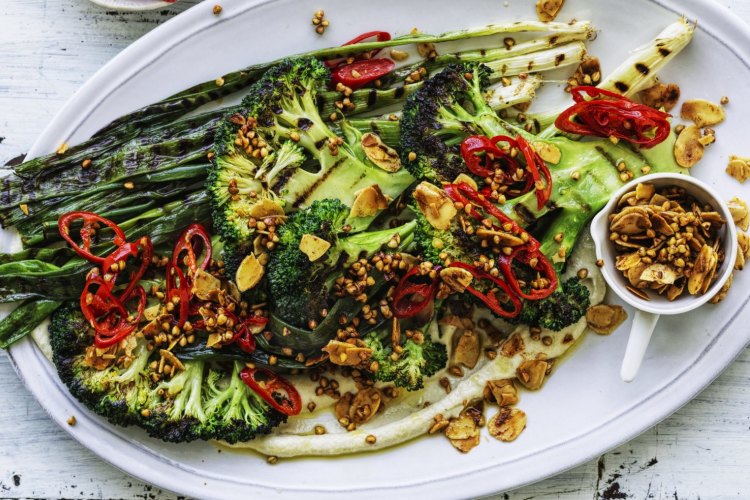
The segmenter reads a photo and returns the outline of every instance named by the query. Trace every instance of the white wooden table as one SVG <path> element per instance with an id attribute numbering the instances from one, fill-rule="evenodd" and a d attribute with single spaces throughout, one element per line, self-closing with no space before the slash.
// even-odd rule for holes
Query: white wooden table
<path id="1" fill-rule="evenodd" d="M 615 450 L 563 474 L 497 497 L 507 499 L 554 498 L 651 499 L 748 498 L 750 487 L 750 350 L 746 352 L 700 396 L 658 426 Z M 81 84 L 119 51 L 157 25 L 198 1 L 183 0 L 169 9 L 143 14 L 123 14 L 104 10 L 83 0 L 0 0 L 0 164 L 26 151 L 47 122 Z M 140 482 L 105 463 L 76 442 L 52 422 L 15 375 L 6 356 L 0 354 L 0 498 L 177 498 L 170 493 Z M 746 20 L 750 23 L 750 0 L 718 0 Z"/>

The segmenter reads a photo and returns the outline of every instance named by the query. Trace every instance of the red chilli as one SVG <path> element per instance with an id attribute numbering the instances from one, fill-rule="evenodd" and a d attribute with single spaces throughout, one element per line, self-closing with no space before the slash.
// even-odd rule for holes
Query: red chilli
<path id="1" fill-rule="evenodd" d="M 255 392 L 265 401 L 276 410 L 288 416 L 298 415 L 301 411 L 302 406 L 301 397 L 299 393 L 293 385 L 285 379 L 272 371 L 264 368 L 246 368 L 241 371 L 239 375 L 241 379 L 249 388 Z"/>
<path id="2" fill-rule="evenodd" d="M 413 317 L 424 309 L 432 302 L 438 290 L 439 282 L 437 276 L 433 279 L 419 273 L 419 266 L 415 265 L 405 274 L 396 287 L 393 294 L 393 312 L 394 316 L 401 319 Z"/>
<path id="3" fill-rule="evenodd" d="M 392 71 L 395 67 L 395 63 L 390 59 L 380 58 L 357 61 L 337 68 L 332 71 L 331 77 L 334 84 L 340 83 L 352 89 L 357 89 L 386 75 Z"/>
<path id="4" fill-rule="evenodd" d="M 489 281 L 493 284 L 493 289 L 486 294 L 482 293 L 472 286 L 467 286 L 466 290 L 479 299 L 492 311 L 499 316 L 509 318 L 513 318 L 519 315 L 522 309 L 522 304 L 519 298 L 505 281 L 471 265 L 460 262 L 454 262 L 449 266 L 466 270 L 471 273 L 475 279 Z M 498 299 L 497 294 L 494 288 L 499 288 L 504 294 L 507 300 L 502 302 Z M 504 302 L 512 305 L 512 309 L 508 310 L 503 307 Z"/>
<path id="5" fill-rule="evenodd" d="M 117 248 L 126 243 L 126 238 L 124 233 L 120 227 L 112 221 L 96 214 L 92 212 L 78 211 L 66 213 L 58 219 L 58 228 L 61 236 L 72 248 L 79 256 L 95 264 L 100 265 L 104 264 L 105 258 L 97 256 L 91 253 L 91 248 L 93 237 L 102 226 L 106 227 L 112 230 L 114 234 L 111 242 Z M 81 242 L 80 244 L 74 240 L 70 234 L 73 223 L 79 220 L 83 223 L 79 231 Z"/>
<path id="6" fill-rule="evenodd" d="M 520 134 L 515 139 L 508 136 L 499 135 L 491 138 L 483 136 L 469 136 L 461 143 L 461 153 L 469 171 L 480 178 L 494 178 L 497 174 L 496 166 L 502 166 L 502 185 L 511 186 L 520 182 L 526 183 L 519 189 L 514 191 L 512 196 L 518 196 L 534 189 L 536 194 L 538 208 L 543 207 L 548 201 L 551 195 L 552 183 L 551 175 L 545 162 Z M 507 143 L 510 148 L 516 148 L 524 155 L 526 166 L 523 178 L 517 178 L 516 173 L 521 170 L 519 163 L 507 152 L 497 145 L 501 142 Z"/>
<path id="7" fill-rule="evenodd" d="M 589 86 L 579 86 L 571 89 L 571 95 L 576 103 L 559 115 L 554 126 L 563 131 L 576 134 L 603 137 L 613 137 L 649 148 L 653 147 L 666 139 L 670 132 L 669 114 L 656 110 L 645 105 L 636 103 L 616 93 Z"/>
<path id="8" fill-rule="evenodd" d="M 391 36 L 390 33 L 383 31 L 369 31 L 362 34 L 343 44 L 342 46 L 348 46 L 362 43 L 373 39 L 378 42 L 382 42 L 391 40 Z M 378 48 L 352 56 L 353 60 L 368 59 L 373 59 L 382 49 Z M 325 65 L 330 68 L 334 68 L 343 64 L 348 59 L 344 58 L 336 58 L 338 59 L 329 60 L 324 62 Z"/>
<path id="9" fill-rule="evenodd" d="M 461 183 L 443 186 L 446 193 L 455 201 L 461 203 L 465 206 L 470 205 L 469 215 L 478 220 L 483 220 L 483 215 L 474 207 L 479 206 L 484 213 L 493 216 L 505 230 L 517 234 L 528 242 L 523 245 L 516 247 L 510 255 L 502 255 L 497 258 L 498 266 L 508 284 L 516 295 L 522 298 L 530 300 L 538 300 L 548 297 L 556 290 L 558 283 L 557 274 L 548 259 L 540 250 L 540 243 L 490 201 L 467 184 Z M 514 263 L 529 267 L 549 282 L 543 288 L 537 288 L 528 293 L 524 292 L 513 268 Z"/>

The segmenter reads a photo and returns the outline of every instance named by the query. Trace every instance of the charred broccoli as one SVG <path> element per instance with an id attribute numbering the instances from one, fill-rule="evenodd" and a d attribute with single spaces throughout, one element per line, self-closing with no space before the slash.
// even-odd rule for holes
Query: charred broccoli
<path id="1" fill-rule="evenodd" d="M 401 150 L 403 163 L 416 178 L 429 180 L 433 182 L 451 182 L 461 173 L 467 173 L 459 146 L 468 135 L 484 135 L 491 137 L 505 132 L 495 112 L 486 101 L 484 92 L 489 83 L 490 69 L 483 65 L 474 63 L 452 64 L 427 81 L 422 88 L 408 98 L 404 106 L 401 123 Z"/>
<path id="2" fill-rule="evenodd" d="M 182 370 L 171 378 L 160 382 L 154 382 L 148 377 L 147 368 L 154 352 L 147 349 L 146 340 L 132 336 L 127 339 L 131 359 L 126 363 L 114 363 L 100 369 L 94 366 L 91 328 L 75 302 L 70 302 L 59 309 L 52 315 L 49 329 L 54 361 L 61 379 L 77 399 L 97 414 L 118 425 L 137 425 L 143 428 L 153 437 L 172 442 L 184 442 L 199 439 L 218 439 L 230 442 L 248 441 L 257 435 L 265 434 L 286 419 L 284 415 L 274 410 L 240 380 L 238 373 L 245 365 L 238 361 L 226 369 L 219 365 L 208 365 L 202 361 L 186 361 Z"/>
<path id="3" fill-rule="evenodd" d="M 376 331 L 363 338 L 364 343 L 372 350 L 371 360 L 377 363 L 377 369 L 374 373 L 375 380 L 382 382 L 392 382 L 397 386 L 412 391 L 418 390 L 424 387 L 424 378 L 432 376 L 447 365 L 447 350 L 445 345 L 433 341 L 426 336 L 417 340 L 409 338 L 404 341 L 401 346 L 403 350 L 394 360 L 393 350 L 390 344 L 383 342 Z"/>
<path id="4" fill-rule="evenodd" d="M 291 58 L 283 61 L 267 72 L 251 89 L 241 106 L 243 110 L 227 117 L 215 140 L 215 154 L 208 181 L 208 187 L 212 200 L 215 226 L 225 240 L 247 241 L 254 231 L 246 225 L 252 215 L 252 206 L 261 198 L 279 199 L 287 213 L 308 206 L 316 200 L 336 198 L 351 206 L 357 191 L 376 184 L 387 197 L 395 198 L 414 181 L 406 169 L 391 173 L 369 163 L 329 126 L 319 114 L 316 101 L 317 89 L 327 85 L 330 76 L 327 68 L 314 58 Z M 372 218 L 355 221 L 362 230 Z"/>
<path id="5" fill-rule="evenodd" d="M 286 322 L 301 327 L 306 327 L 311 319 L 318 319 L 321 310 L 327 308 L 331 299 L 329 292 L 333 278 L 337 277 L 346 266 L 361 256 L 369 257 L 394 239 L 400 247 L 406 245 L 411 238 L 415 223 L 410 222 L 396 228 L 346 235 L 344 229 L 350 209 L 337 199 L 317 200 L 307 208 L 293 213 L 278 231 L 280 241 L 272 253 L 267 268 L 268 284 L 275 314 Z M 300 246 L 304 238 L 325 249 L 322 255 L 314 261 Z"/>
<path id="6" fill-rule="evenodd" d="M 562 283 L 560 287 L 547 298 L 535 301 L 525 300 L 520 315 L 510 320 L 512 323 L 523 324 L 558 331 L 579 321 L 585 314 L 590 305 L 589 290 L 577 277 L 572 277 Z"/>

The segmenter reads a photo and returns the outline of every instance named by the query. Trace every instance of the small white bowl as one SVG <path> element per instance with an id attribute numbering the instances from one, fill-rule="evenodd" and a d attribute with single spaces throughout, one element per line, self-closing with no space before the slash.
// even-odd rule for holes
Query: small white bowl
<path id="1" fill-rule="evenodd" d="M 727 205 L 713 189 L 705 183 L 687 175 L 662 173 L 644 176 L 630 181 L 614 194 L 607 205 L 600 211 L 592 221 L 591 228 L 597 258 L 604 262 L 601 272 L 610 289 L 624 301 L 634 307 L 636 311 L 621 369 L 621 378 L 628 382 L 634 379 L 639 369 L 655 326 L 660 315 L 668 315 L 681 314 L 692 310 L 704 304 L 719 292 L 732 273 L 738 249 L 736 229 Z M 650 300 L 645 300 L 637 296 L 626 288 L 629 283 L 620 271 L 615 268 L 615 258 L 617 254 L 615 246 L 609 239 L 609 216 L 614 212 L 621 197 L 626 193 L 633 190 L 640 183 L 651 183 L 658 189 L 662 187 L 673 186 L 681 187 L 700 202 L 710 204 L 726 221 L 720 235 L 725 255 L 724 260 L 717 272 L 718 277 L 705 294 L 699 295 L 684 294 L 670 302 L 667 298 L 654 293 L 649 293 Z"/>

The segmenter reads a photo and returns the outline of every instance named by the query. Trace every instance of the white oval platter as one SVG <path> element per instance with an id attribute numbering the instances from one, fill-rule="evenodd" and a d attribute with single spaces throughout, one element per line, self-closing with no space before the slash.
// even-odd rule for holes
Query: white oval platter
<path id="1" fill-rule="evenodd" d="M 515 443 L 500 443 L 485 435 L 482 444 L 467 455 L 458 454 L 442 437 L 424 438 L 384 452 L 334 459 L 309 458 L 283 461 L 272 467 L 256 454 L 219 449 L 210 443 L 171 445 L 149 438 L 140 430 L 116 428 L 82 408 L 58 380 L 55 370 L 29 337 L 9 351 L 19 375 L 54 420 L 85 446 L 125 472 L 167 489 L 197 498 L 288 497 L 304 494 L 308 498 L 350 497 L 353 493 L 366 497 L 412 498 L 416 493 L 431 498 L 477 497 L 536 481 L 582 463 L 638 435 L 689 401 L 726 368 L 750 340 L 749 271 L 737 276 L 728 298 L 717 306 L 708 306 L 687 315 L 661 318 L 638 378 L 628 385 L 618 379 L 629 323 L 610 337 L 586 336 L 538 393 L 523 393 L 520 406 L 528 415 L 528 427 Z M 337 44 L 367 30 L 382 29 L 401 35 L 415 26 L 430 33 L 494 22 L 535 18 L 532 0 L 408 0 L 320 0 L 313 5 L 293 0 L 222 0 L 223 12 L 217 17 L 211 11 L 213 3 L 203 2 L 159 27 L 123 51 L 82 86 L 46 128 L 30 152 L 31 157 L 54 151 L 61 142 L 78 143 L 114 118 L 192 85 L 250 64 L 314 48 Z M 693 43 L 662 72 L 663 80 L 679 82 L 685 96 L 718 99 L 729 95 L 728 120 L 717 128 L 718 140 L 693 172 L 727 198 L 740 194 L 740 185 L 723 172 L 729 154 L 750 154 L 743 118 L 750 115 L 750 38 L 747 27 L 719 5 L 703 0 L 568 0 L 559 20 L 590 19 L 601 30 L 590 51 L 602 59 L 604 74 L 628 56 L 626 52 L 651 38 L 680 14 L 700 22 Z M 323 38 L 315 34 L 310 23 L 313 11 L 323 7 L 332 24 Z M 77 426 L 66 425 L 69 415 L 76 415 Z"/>

